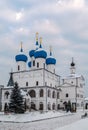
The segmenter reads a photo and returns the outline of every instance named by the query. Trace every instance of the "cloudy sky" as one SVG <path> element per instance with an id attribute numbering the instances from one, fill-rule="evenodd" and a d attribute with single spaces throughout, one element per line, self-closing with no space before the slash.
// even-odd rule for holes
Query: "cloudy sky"
<path id="1" fill-rule="evenodd" d="M 49 46 L 52 45 L 53 50 L 53 54 L 56 58 L 57 60 L 57 64 L 56 69 L 58 74 L 62 76 L 64 76 L 69 75 L 70 71 L 71 70 L 69 70 L 72 57 L 74 57 L 74 60 L 76 64 L 76 72 L 79 74 L 84 75 L 86 83 L 85 87 L 86 93 L 87 96 L 88 94 L 88 88 L 87 90 L 88 82 L 88 50 L 88 0 L 36 0 L 2 0 L 4 1 L 0 1 L 0 84 L 2 84 L 6 85 L 9 79 L 9 72 L 13 69 L 14 72 L 15 70 L 15 65 L 16 67 L 15 59 L 15 55 L 19 52 L 20 48 L 20 42 L 23 41 L 23 47 L 26 54 L 28 55 L 29 50 L 33 48 L 35 43 L 35 33 L 39 31 L 39 36 L 43 36 L 43 46 L 47 51 L 49 50 Z"/>

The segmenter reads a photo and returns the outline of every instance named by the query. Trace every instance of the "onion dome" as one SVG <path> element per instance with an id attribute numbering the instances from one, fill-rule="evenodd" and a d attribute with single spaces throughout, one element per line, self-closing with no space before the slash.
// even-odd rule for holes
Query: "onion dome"
<path id="1" fill-rule="evenodd" d="M 28 62 L 28 66 L 31 67 L 31 62 L 32 61 Z"/>
<path id="2" fill-rule="evenodd" d="M 47 55 L 47 52 L 43 49 L 42 48 L 42 44 L 41 46 L 42 40 L 42 38 L 40 38 L 40 44 L 39 49 L 36 50 L 34 56 L 36 58 L 42 58 L 46 59 Z"/>
<path id="3" fill-rule="evenodd" d="M 56 63 L 56 59 L 52 56 L 52 52 L 50 47 L 50 56 L 46 59 L 46 63 L 47 65 L 51 64 L 55 65 Z"/>
<path id="4" fill-rule="evenodd" d="M 16 62 L 20 61 L 27 62 L 27 58 L 28 60 L 27 56 L 23 53 L 22 45 L 22 41 L 21 43 L 21 47 L 20 52 L 17 56 L 16 54 L 15 58 Z"/>
<path id="5" fill-rule="evenodd" d="M 30 57 L 34 56 L 35 50 L 31 50 L 30 52 L 29 50 L 29 55 Z"/>
<path id="6" fill-rule="evenodd" d="M 36 51 L 39 47 L 38 40 L 38 32 L 36 32 Z M 31 50 L 30 52 L 29 50 L 29 56 L 32 57 L 34 56 L 35 50 Z"/>
<path id="7" fill-rule="evenodd" d="M 73 66 L 74 68 L 75 64 L 73 60 L 73 56 L 72 58 L 72 63 L 70 64 L 72 68 Z"/>

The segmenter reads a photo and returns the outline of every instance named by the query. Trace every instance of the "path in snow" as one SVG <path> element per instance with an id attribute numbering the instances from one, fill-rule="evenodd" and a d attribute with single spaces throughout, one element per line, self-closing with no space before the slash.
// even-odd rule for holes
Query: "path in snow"
<path id="1" fill-rule="evenodd" d="M 76 121 L 81 119 L 80 113 L 78 113 L 76 114 L 70 115 L 56 118 L 45 120 L 39 121 L 28 123 L 8 123 L 0 122 L 0 130 L 53 130 L 60 127 L 70 124 Z"/>

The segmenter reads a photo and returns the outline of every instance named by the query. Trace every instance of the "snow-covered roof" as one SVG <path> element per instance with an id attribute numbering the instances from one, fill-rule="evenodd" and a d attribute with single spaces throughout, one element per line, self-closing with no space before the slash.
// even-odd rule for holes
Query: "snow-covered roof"
<path id="1" fill-rule="evenodd" d="M 69 87 L 76 86 L 69 83 L 65 83 L 60 86 L 65 87 Z"/>
<path id="2" fill-rule="evenodd" d="M 27 92 L 26 92 L 21 89 L 20 92 L 21 90 L 21 95 L 24 96 L 25 96 Z"/>
<path id="3" fill-rule="evenodd" d="M 27 99 L 31 99 L 30 95 L 29 94 L 28 95 L 26 91 L 25 93 L 25 91 L 21 89 L 21 93 L 23 97 Z"/>
<path id="4" fill-rule="evenodd" d="M 81 75 L 75 74 L 70 74 L 70 75 L 63 78 L 63 79 L 67 79 L 78 78 L 82 77 L 83 79 L 85 78 Z"/>

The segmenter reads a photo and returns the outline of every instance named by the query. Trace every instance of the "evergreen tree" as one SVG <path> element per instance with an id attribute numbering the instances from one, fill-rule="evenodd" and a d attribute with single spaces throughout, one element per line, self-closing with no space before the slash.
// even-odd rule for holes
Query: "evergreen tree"
<path id="1" fill-rule="evenodd" d="M 19 113 L 24 113 L 24 109 L 23 96 L 22 97 L 21 92 L 18 86 L 17 82 L 16 82 L 13 89 L 12 90 L 11 96 L 10 97 L 9 110 L 10 112 Z"/>

